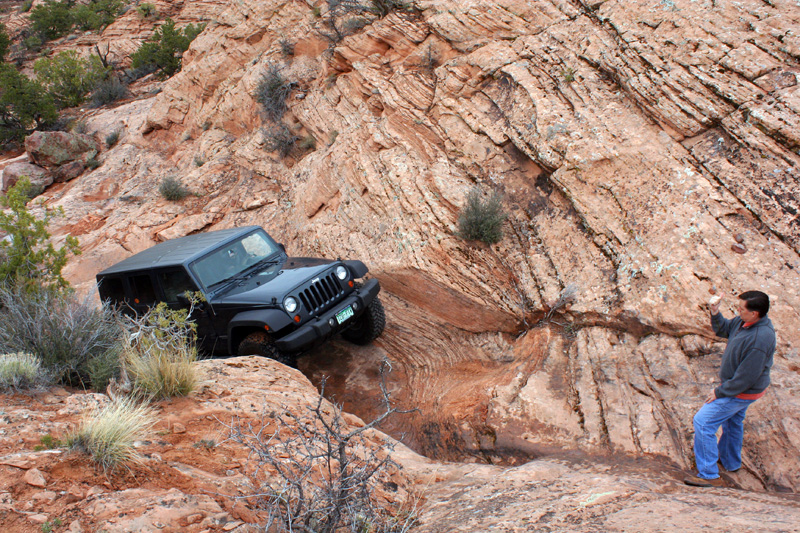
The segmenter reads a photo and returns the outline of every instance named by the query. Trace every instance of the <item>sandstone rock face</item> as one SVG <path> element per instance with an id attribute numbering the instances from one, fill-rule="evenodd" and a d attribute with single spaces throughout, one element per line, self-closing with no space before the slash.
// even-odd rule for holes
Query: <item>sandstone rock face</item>
<path id="1" fill-rule="evenodd" d="M 56 235 L 79 234 L 84 253 L 64 270 L 75 283 L 88 289 L 97 271 L 164 238 L 246 224 L 263 224 L 292 254 L 361 258 L 383 284 L 389 326 L 375 347 L 360 349 L 339 345 L 313 353 L 300 366 L 312 376 L 334 371 L 347 391 L 351 409 L 374 385 L 363 372 L 384 354 L 396 362 L 401 377 L 394 385 L 408 404 L 422 409 L 414 422 L 414 447 L 433 456 L 459 458 L 467 454 L 501 458 L 508 450 L 536 455 L 564 449 L 657 458 L 691 469 L 691 417 L 713 385 L 722 348 L 711 332 L 704 304 L 712 291 L 723 293 L 722 312 L 731 316 L 739 291 L 758 288 L 770 294 L 779 343 L 770 391 L 749 410 L 742 487 L 799 490 L 800 364 L 800 270 L 798 61 L 800 8 L 792 2 L 564 2 L 419 0 L 417 13 L 394 12 L 328 47 L 319 22 L 304 3 L 245 1 L 201 5 L 212 22 L 184 55 L 183 71 L 164 83 L 160 94 L 89 114 L 88 125 L 100 135 L 123 127 L 123 141 L 104 155 L 104 166 L 48 196 L 50 204 L 63 206 L 68 216 Z M 263 73 L 274 63 L 294 86 L 283 121 L 297 136 L 313 135 L 317 147 L 282 158 L 265 150 L 265 132 L 273 126 L 263 117 L 253 96 Z M 459 208 L 474 185 L 503 193 L 509 214 L 503 241 L 493 246 L 472 245 L 454 237 Z M 157 196 L 158 180 L 175 173 L 199 195 L 174 205 Z M 542 319 L 568 285 L 579 287 L 576 302 Z M 280 38 L 295 41 L 294 57 L 281 54 Z M 196 21 L 186 5 L 175 12 L 184 21 Z M 134 20 L 126 18 L 106 31 L 117 31 Z"/>
<path id="2" fill-rule="evenodd" d="M 52 175 L 42 167 L 25 162 L 18 162 L 6 166 L 2 171 L 2 186 L 0 192 L 5 192 L 11 187 L 17 183 L 21 177 L 28 177 L 35 190 L 41 193 L 54 181 Z"/>
<path id="3" fill-rule="evenodd" d="M 100 150 L 99 144 L 88 135 L 65 132 L 35 132 L 25 138 L 25 148 L 32 162 L 47 168 L 55 168 L 70 163 L 79 161 L 83 162 L 97 155 Z"/>

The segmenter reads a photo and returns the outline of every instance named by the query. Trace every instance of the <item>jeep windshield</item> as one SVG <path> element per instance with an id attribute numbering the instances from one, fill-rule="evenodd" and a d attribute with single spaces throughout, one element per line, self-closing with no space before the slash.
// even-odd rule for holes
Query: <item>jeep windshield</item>
<path id="1" fill-rule="evenodd" d="M 269 263 L 268 259 L 281 250 L 262 230 L 252 233 L 225 245 L 191 264 L 191 268 L 204 287 L 208 289 L 223 282 L 240 278 L 253 267 L 259 264 L 265 265 Z"/>

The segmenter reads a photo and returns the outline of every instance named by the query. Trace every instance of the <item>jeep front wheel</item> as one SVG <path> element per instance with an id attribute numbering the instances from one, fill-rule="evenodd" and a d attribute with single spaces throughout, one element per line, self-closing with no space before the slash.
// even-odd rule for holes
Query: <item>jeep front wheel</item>
<path id="1" fill-rule="evenodd" d="M 350 328 L 342 332 L 342 337 L 348 341 L 358 345 L 364 345 L 368 344 L 381 335 L 385 326 L 385 313 L 381 301 L 376 297 L 370 304 L 365 311 Z"/>
<path id="2" fill-rule="evenodd" d="M 292 354 L 286 354 L 277 349 L 271 337 L 267 334 L 263 332 L 253 332 L 246 337 L 239 345 L 238 350 L 238 355 L 257 355 L 274 359 L 292 368 L 297 368 L 297 363 L 296 356 Z"/>

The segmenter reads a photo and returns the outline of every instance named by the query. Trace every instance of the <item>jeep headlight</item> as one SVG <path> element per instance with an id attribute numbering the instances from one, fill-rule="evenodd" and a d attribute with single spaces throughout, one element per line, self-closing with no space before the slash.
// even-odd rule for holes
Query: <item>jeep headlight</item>
<path id="1" fill-rule="evenodd" d="M 344 266 L 340 265 L 336 267 L 335 271 L 336 275 L 340 280 L 344 280 L 346 279 L 348 275 L 348 271 L 347 270 Z"/>
<path id="2" fill-rule="evenodd" d="M 298 306 L 297 301 L 294 297 L 289 296 L 284 299 L 283 304 L 285 310 L 289 313 L 294 313 L 297 309 Z"/>

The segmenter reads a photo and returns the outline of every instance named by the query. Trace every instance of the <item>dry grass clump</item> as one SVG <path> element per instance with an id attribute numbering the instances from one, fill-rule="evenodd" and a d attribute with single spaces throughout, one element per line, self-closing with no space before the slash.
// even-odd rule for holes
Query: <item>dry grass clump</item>
<path id="1" fill-rule="evenodd" d="M 150 398 L 161 399 L 177 396 L 187 396 L 197 388 L 198 378 L 194 363 L 197 359 L 196 349 L 186 346 L 175 350 L 168 351 L 156 350 L 147 354 L 135 349 L 127 350 L 125 357 L 125 368 L 135 390 Z"/>
<path id="2" fill-rule="evenodd" d="M 153 410 L 149 406 L 137 403 L 135 399 L 130 397 L 113 401 L 105 406 L 88 414 L 83 420 L 79 429 L 66 440 L 71 448 L 81 450 L 90 455 L 95 462 L 102 466 L 104 470 L 114 469 L 119 466 L 125 466 L 142 463 L 142 456 L 135 450 L 134 443 L 147 437 L 156 420 Z"/>
<path id="3" fill-rule="evenodd" d="M 39 385 L 44 382 L 43 370 L 41 367 L 41 359 L 29 353 L 18 352 L 0 355 L 0 389 L 15 388 L 13 389 L 31 388 Z"/>
<path id="4" fill-rule="evenodd" d="M 195 305 L 200 301 L 192 295 L 190 309 L 171 310 L 163 301 L 140 317 L 127 317 L 128 343 L 123 357 L 125 371 L 135 393 L 153 399 L 161 399 L 176 396 L 186 396 L 196 389 L 199 379 L 194 363 L 197 359 L 197 351 L 194 345 L 196 326 L 190 317 Z"/>

